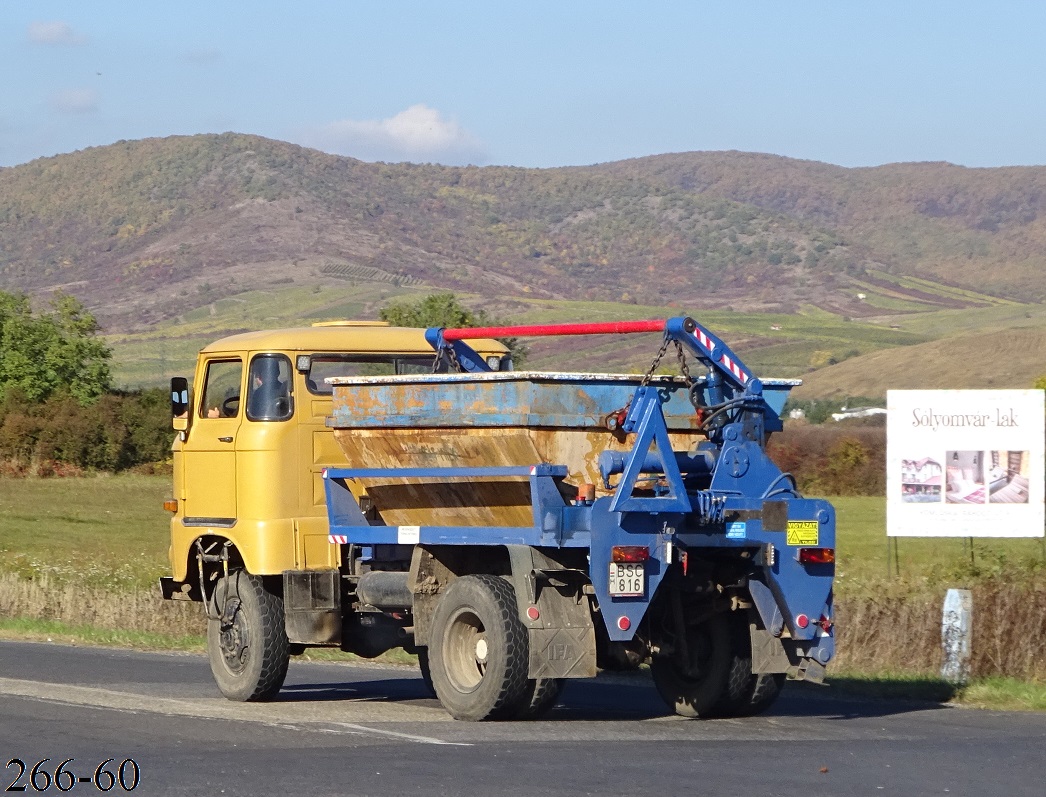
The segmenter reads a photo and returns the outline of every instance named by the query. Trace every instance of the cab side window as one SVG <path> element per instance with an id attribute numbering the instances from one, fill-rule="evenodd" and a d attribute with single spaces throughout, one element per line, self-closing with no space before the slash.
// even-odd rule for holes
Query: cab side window
<path id="1" fill-rule="evenodd" d="M 207 366 L 203 395 L 199 408 L 199 417 L 210 418 L 226 418 L 235 417 L 239 411 L 243 364 L 239 359 L 227 361 L 211 361 Z"/>
<path id="2" fill-rule="evenodd" d="M 281 421 L 289 419 L 293 412 L 292 387 L 293 382 L 290 361 L 285 355 L 256 355 L 251 362 L 248 383 L 247 408 L 247 419 L 255 421 Z"/>

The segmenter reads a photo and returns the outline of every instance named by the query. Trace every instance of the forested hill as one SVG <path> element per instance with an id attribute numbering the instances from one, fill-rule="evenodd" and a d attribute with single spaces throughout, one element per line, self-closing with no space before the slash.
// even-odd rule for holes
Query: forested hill
<path id="1" fill-rule="evenodd" d="M 1046 168 L 967 169 L 945 164 L 900 164 L 862 170 L 738 152 L 674 154 L 585 167 L 537 169 L 366 163 L 253 136 L 225 134 L 128 141 L 0 169 L 0 289 L 42 292 L 59 287 L 80 297 L 108 329 L 135 330 L 214 300 L 272 284 L 324 285 L 348 278 L 432 287 L 497 297 L 539 297 L 789 313 L 811 305 L 853 318 L 908 310 L 984 306 L 998 299 L 1046 299 Z"/>

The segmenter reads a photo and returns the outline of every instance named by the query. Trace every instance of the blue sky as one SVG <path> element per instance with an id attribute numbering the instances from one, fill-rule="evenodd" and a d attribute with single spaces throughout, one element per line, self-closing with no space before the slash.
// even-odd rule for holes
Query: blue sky
<path id="1" fill-rule="evenodd" d="M 587 164 L 669 152 L 728 149 L 766 152 L 857 167 L 901 161 L 948 161 L 969 166 L 1046 164 L 1046 2 L 739 0 L 727 2 L 542 2 L 411 2 L 388 0 L 365 2 L 181 0 L 177 3 L 66 0 L 0 0 L 0 166 L 126 139 L 223 131 L 252 133 L 369 160 L 550 166 Z"/>

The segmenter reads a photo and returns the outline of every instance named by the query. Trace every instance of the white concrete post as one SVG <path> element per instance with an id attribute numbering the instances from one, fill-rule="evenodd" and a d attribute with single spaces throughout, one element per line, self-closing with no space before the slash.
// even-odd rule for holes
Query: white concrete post
<path id="1" fill-rule="evenodd" d="M 943 660 L 941 672 L 942 679 L 962 685 L 968 681 L 970 670 L 972 619 L 972 594 L 969 590 L 957 589 L 949 589 L 944 600 L 942 618 L 942 638 Z"/>

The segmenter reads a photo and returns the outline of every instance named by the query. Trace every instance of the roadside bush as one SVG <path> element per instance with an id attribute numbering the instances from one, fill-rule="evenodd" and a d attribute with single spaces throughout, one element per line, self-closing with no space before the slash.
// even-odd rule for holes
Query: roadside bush
<path id="1" fill-rule="evenodd" d="M 104 395 L 86 407 L 68 393 L 57 394 L 41 402 L 30 402 L 19 389 L 10 389 L 0 404 L 0 465 L 5 475 L 61 475 L 89 471 L 118 471 L 150 466 L 168 459 L 172 437 L 166 391 L 159 389 L 136 392 L 115 392 Z"/>
<path id="2" fill-rule="evenodd" d="M 786 430 L 772 436 L 767 449 L 769 455 L 783 471 L 792 473 L 801 492 L 820 495 L 885 495 L 885 458 L 886 440 L 884 427 L 841 423 L 828 426 L 801 424 L 789 425 Z"/>

